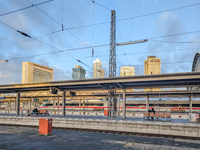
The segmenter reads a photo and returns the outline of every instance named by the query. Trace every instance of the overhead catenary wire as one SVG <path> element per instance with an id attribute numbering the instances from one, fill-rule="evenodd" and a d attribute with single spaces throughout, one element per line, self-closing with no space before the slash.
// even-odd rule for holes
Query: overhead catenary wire
<path id="1" fill-rule="evenodd" d="M 26 42 L 32 40 L 31 38 L 29 39 L 17 42 L 3 46 L 0 46 L 0 48 L 8 47 L 9 46 L 17 44 L 24 42 Z M 31 37 L 34 38 L 38 38 L 42 37 L 53 34 L 57 33 L 63 30 L 58 30 L 53 32 L 52 32 L 42 35 L 35 37 Z M 0 22 L 1 24 L 1 20 Z"/>
<path id="2" fill-rule="evenodd" d="M 37 6 L 34 6 L 38 9 L 50 18 L 56 22 L 59 23 L 58 21 L 53 18 L 41 9 Z M 33 5 L 33 4 L 30 0 L 26 0 L 29 2 Z"/>
<path id="3" fill-rule="evenodd" d="M 168 9 L 156 12 L 149 13 L 141 15 L 131 17 L 127 18 L 117 19 L 116 22 L 121 21 L 129 20 L 132 19 L 144 17 L 157 14 L 162 13 L 168 11 L 172 11 L 182 9 L 196 6 L 200 5 L 200 3 L 196 3 L 194 4 L 188 5 L 180 7 L 172 8 L 173 9 Z M 66 30 L 70 30 L 82 28 L 94 26 L 106 24 L 109 24 L 110 22 L 111 21 L 107 21 L 105 22 L 104 22 L 93 24 L 80 26 L 76 27 L 72 27 L 66 28 Z"/>
<path id="4" fill-rule="evenodd" d="M 52 1 L 54 0 L 50 0 L 36 4 L 33 5 L 33 4 L 30 6 L 19 9 L 9 12 L 2 14 L 0 14 L 0 17 L 6 15 L 16 12 L 30 8 L 36 6 L 41 5 Z"/>
<path id="5" fill-rule="evenodd" d="M 185 44 L 191 43 L 192 44 L 196 43 L 196 44 L 200 43 L 200 41 L 187 42 L 175 41 L 169 41 L 155 40 L 149 40 L 151 41 L 158 42 L 171 43 L 184 43 L 182 44 L 186 43 Z"/>
<path id="6" fill-rule="evenodd" d="M 121 42 L 122 40 L 122 39 L 118 25 L 117 28 L 119 35 Z M 125 56 L 125 57 L 129 65 L 130 65 L 129 62 L 129 61 L 126 55 Z M 125 53 L 124 47 L 122 47 L 124 52 Z"/>
<path id="7" fill-rule="evenodd" d="M 43 53 L 27 56 L 21 57 L 11 58 L 8 60 L 13 60 L 27 58 L 40 56 L 44 55 L 48 55 L 52 54 L 61 53 L 67 51 L 71 51 L 84 49 L 88 49 L 93 47 L 97 47 L 95 48 L 105 46 L 109 46 L 109 44 L 104 44 L 106 45 L 99 45 L 86 47 L 78 48 L 63 50 L 56 51 L 54 52 Z M 54 48 L 53 46 L 52 48 Z"/>
<path id="8" fill-rule="evenodd" d="M 63 26 L 64 25 L 60 23 L 54 19 L 49 15 L 40 9 L 38 10 L 40 10 L 50 18 L 54 21 L 61 26 L 62 26 L 62 32 L 64 28 L 65 29 L 67 29 Z M 72 32 L 68 30 L 66 30 L 80 41 L 87 46 L 89 46 L 87 43 L 82 40 Z M 100 54 L 97 52 L 96 52 L 96 53 Z M 107 60 L 107 59 L 106 58 L 106 60 Z M 92 68 L 92 70 L 93 70 L 93 69 Z"/>
<path id="9" fill-rule="evenodd" d="M 46 43 L 35 38 L 32 38 L 33 39 L 48 46 L 53 48 L 52 48 L 60 51 L 63 51 L 49 44 Z M 93 70 L 94 69 L 88 66 L 88 65 L 83 62 L 70 55 L 70 54 L 66 53 L 65 54 L 78 61 L 79 63 L 82 63 L 84 65 L 88 67 Z M 5 25 L 18 32 L 18 30 L 4 23 Z M 31 38 L 31 37 L 30 37 Z"/>
<path id="10" fill-rule="evenodd" d="M 106 9 L 107 10 L 111 11 L 112 10 L 108 8 L 99 3 L 95 2 L 97 1 L 91 0 L 92 2 Z"/>

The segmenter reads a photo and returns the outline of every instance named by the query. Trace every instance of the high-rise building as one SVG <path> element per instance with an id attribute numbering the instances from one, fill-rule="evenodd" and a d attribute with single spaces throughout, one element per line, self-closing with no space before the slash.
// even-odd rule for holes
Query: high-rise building
<path id="1" fill-rule="evenodd" d="M 105 70 L 103 69 L 101 69 L 101 78 L 104 78 L 105 76 Z"/>
<path id="2" fill-rule="evenodd" d="M 28 62 L 23 62 L 22 65 L 22 83 L 31 83 L 42 82 L 53 81 L 53 69 L 46 66 L 44 66 L 34 63 L 27 61 Z"/>
<path id="3" fill-rule="evenodd" d="M 84 69 L 80 66 L 79 65 L 75 65 L 75 68 L 72 68 L 73 72 L 72 74 L 72 78 L 75 80 L 81 79 L 85 79 L 86 70 Z"/>
<path id="4" fill-rule="evenodd" d="M 148 58 L 149 59 L 145 60 L 144 64 L 145 66 L 144 71 L 145 75 L 157 74 L 161 74 L 161 60 L 160 58 L 156 58 L 156 56 L 148 56 Z M 146 91 L 159 91 L 162 89 L 158 88 L 152 88 L 148 89 L 143 89 Z"/>
<path id="5" fill-rule="evenodd" d="M 100 59 L 95 59 L 97 60 L 93 61 L 93 78 L 104 78 L 105 76 L 105 70 L 101 68 L 102 66 L 102 61 L 101 63 Z"/>
<path id="6" fill-rule="evenodd" d="M 120 68 L 120 76 L 134 76 L 135 74 L 135 68 L 130 66 L 124 66 Z"/>

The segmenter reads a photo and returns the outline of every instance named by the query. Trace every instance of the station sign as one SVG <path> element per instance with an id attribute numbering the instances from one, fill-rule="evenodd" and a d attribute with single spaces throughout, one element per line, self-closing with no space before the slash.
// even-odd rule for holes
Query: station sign
<path id="1" fill-rule="evenodd" d="M 72 101 L 70 100 L 64 100 L 67 101 Z"/>
<path id="2" fill-rule="evenodd" d="M 43 100 L 43 102 L 48 102 L 48 100 Z"/>
<path id="3" fill-rule="evenodd" d="M 3 97 L 1 96 L 0 96 L 0 99 L 5 99 L 4 95 Z"/>
<path id="4" fill-rule="evenodd" d="M 33 102 L 39 102 L 39 99 L 33 99 Z"/>

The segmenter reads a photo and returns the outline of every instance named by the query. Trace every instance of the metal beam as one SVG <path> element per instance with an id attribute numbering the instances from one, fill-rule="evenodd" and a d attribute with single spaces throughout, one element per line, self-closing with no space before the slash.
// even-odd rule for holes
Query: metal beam
<path id="1" fill-rule="evenodd" d="M 105 90 L 109 89 L 107 88 L 109 87 L 104 87 L 103 85 L 99 84 L 97 84 Z"/>
<path id="2" fill-rule="evenodd" d="M 121 88 L 124 89 L 124 87 L 119 83 L 116 84 Z"/>

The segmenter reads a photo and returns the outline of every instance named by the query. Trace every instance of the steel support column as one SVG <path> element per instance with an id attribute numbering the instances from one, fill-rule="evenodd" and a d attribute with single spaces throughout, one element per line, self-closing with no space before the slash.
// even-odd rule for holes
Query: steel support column
<path id="1" fill-rule="evenodd" d="M 191 95 L 189 97 L 189 106 L 190 108 L 189 113 L 192 113 L 192 105 L 193 97 L 193 93 L 191 93 Z"/>
<path id="2" fill-rule="evenodd" d="M 17 108 L 16 115 L 19 116 L 20 104 L 20 93 L 17 93 Z"/>
<path id="3" fill-rule="evenodd" d="M 148 112 L 149 108 L 149 97 L 150 96 L 146 95 L 146 112 Z"/>
<path id="4" fill-rule="evenodd" d="M 62 116 L 65 116 L 65 93 L 67 92 L 63 91 L 62 92 Z"/>
<path id="5" fill-rule="evenodd" d="M 85 96 L 83 99 L 83 110 L 85 110 Z"/>
<path id="6" fill-rule="evenodd" d="M 54 109 L 54 102 L 55 100 L 53 98 L 53 111 Z"/>
<path id="7" fill-rule="evenodd" d="M 119 99 L 118 104 L 119 102 L 118 106 L 119 105 L 118 111 L 120 112 L 120 100 L 121 98 L 119 93 Z"/>
<path id="8" fill-rule="evenodd" d="M 57 101 L 57 110 L 59 110 L 59 98 Z"/>
<path id="9" fill-rule="evenodd" d="M 11 98 L 9 101 L 9 110 L 11 110 Z"/>
<path id="10" fill-rule="evenodd" d="M 123 119 L 127 118 L 126 117 L 126 89 L 123 89 Z"/>
<path id="11" fill-rule="evenodd" d="M 16 105 L 17 101 L 15 97 L 15 111 L 17 108 L 17 103 Z"/>
<path id="12" fill-rule="evenodd" d="M 79 111 L 81 111 L 81 97 L 79 100 Z"/>
<path id="13" fill-rule="evenodd" d="M 30 101 L 29 107 L 30 113 L 31 111 L 31 98 L 30 100 L 29 103 Z"/>

